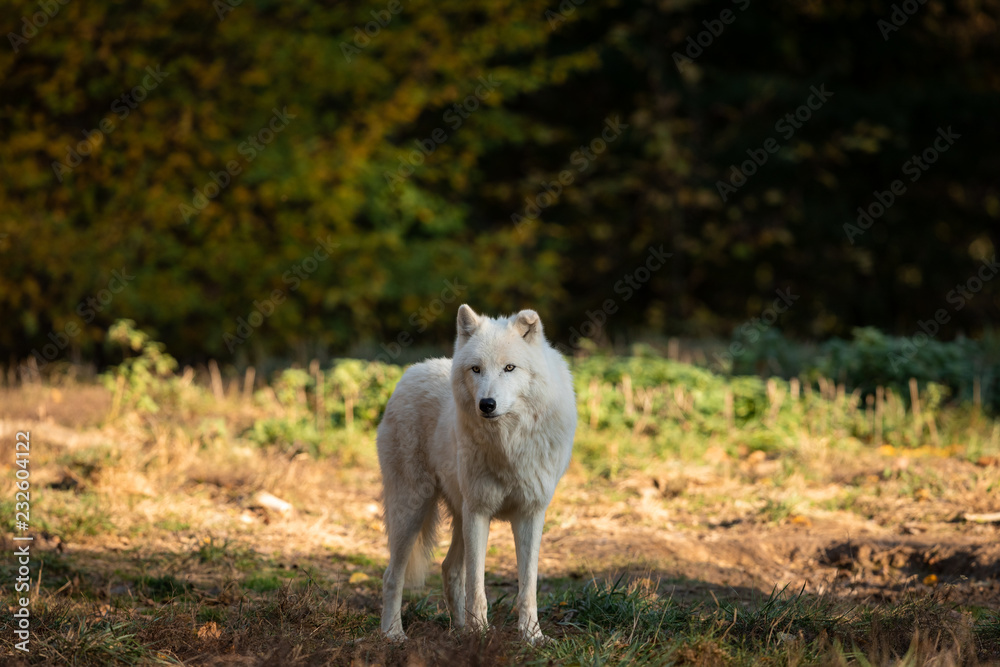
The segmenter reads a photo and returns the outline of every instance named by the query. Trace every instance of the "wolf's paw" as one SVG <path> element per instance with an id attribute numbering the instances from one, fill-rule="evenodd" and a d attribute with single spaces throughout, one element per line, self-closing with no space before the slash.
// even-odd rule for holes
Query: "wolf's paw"
<path id="1" fill-rule="evenodd" d="M 526 633 L 522 633 L 523 640 L 533 646 L 538 647 L 551 644 L 554 640 L 540 632 L 534 634 Z"/>
<path id="2" fill-rule="evenodd" d="M 484 605 L 480 613 L 469 613 L 467 612 L 464 625 L 467 632 L 482 634 L 488 632 L 491 628 L 487 618 L 487 611 Z"/>
<path id="3" fill-rule="evenodd" d="M 527 617 L 519 619 L 518 628 L 521 639 L 534 646 L 539 646 L 548 643 L 550 640 L 542 632 L 536 619 L 529 621 Z"/>
<path id="4" fill-rule="evenodd" d="M 399 630 L 391 630 L 387 632 L 383 633 L 383 635 L 388 641 L 395 642 L 402 642 L 407 640 L 408 638 L 402 630 L 398 629 Z"/>

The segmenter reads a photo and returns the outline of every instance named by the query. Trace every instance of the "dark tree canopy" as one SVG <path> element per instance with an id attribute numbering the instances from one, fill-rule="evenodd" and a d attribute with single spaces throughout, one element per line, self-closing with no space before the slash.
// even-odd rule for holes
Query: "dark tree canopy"
<path id="1" fill-rule="evenodd" d="M 344 355 L 364 345 L 435 344 L 451 339 L 455 307 L 464 300 L 489 313 L 532 307 L 544 315 L 548 337 L 560 342 L 613 300 L 601 337 L 612 339 L 654 334 L 721 335 L 764 311 L 782 289 L 801 297 L 779 318 L 782 331 L 804 338 L 838 337 L 863 324 L 906 336 L 942 308 L 949 316 L 938 337 L 980 333 L 1000 312 L 1000 282 L 985 277 L 1000 240 L 1000 49 L 998 0 L 967 3 L 811 2 L 802 3 L 714 2 L 401 2 L 68 2 L 7 7 L 8 48 L 3 54 L 0 140 L 0 358 L 22 358 L 45 344 L 66 344 L 65 356 L 93 357 L 110 322 L 130 317 L 179 357 L 247 360 L 309 346 Z"/>

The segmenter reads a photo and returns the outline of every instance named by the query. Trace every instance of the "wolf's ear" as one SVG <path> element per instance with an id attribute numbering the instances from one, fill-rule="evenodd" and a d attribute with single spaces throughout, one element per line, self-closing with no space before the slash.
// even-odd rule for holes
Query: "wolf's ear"
<path id="1" fill-rule="evenodd" d="M 514 322 L 514 326 L 525 341 L 529 343 L 536 343 L 542 340 L 543 330 L 542 324 L 539 316 L 536 311 L 528 309 L 520 311 L 515 317 Z"/>
<path id="2" fill-rule="evenodd" d="M 467 304 L 463 304 L 458 309 L 456 329 L 459 340 L 464 341 L 471 337 L 479 327 L 480 323 L 480 318 Z"/>

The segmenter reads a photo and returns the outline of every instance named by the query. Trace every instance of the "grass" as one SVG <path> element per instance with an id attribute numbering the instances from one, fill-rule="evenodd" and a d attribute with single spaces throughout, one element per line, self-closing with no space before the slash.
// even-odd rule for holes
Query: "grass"
<path id="1" fill-rule="evenodd" d="M 137 610 L 127 605 L 80 605 L 48 594 L 38 601 L 33 619 L 37 639 L 30 661 L 85 665 L 147 663 L 176 664 L 200 654 L 232 652 L 284 656 L 285 664 L 354 664 L 358 662 L 392 664 L 447 651 L 457 664 L 473 664 L 477 656 L 521 664 L 562 664 L 572 662 L 596 665 L 655 664 L 930 664 L 966 664 L 975 656 L 962 652 L 978 645 L 983 652 L 995 649 L 998 639 L 997 620 L 988 616 L 975 623 L 934 599 L 913 600 L 890 610 L 853 607 L 839 609 L 835 601 L 783 590 L 728 603 L 681 603 L 658 594 L 648 578 L 627 581 L 621 576 L 611 582 L 594 581 L 545 596 L 539 601 L 544 629 L 555 640 L 536 649 L 514 640 L 516 622 L 505 599 L 490 605 L 494 630 L 480 638 L 454 633 L 440 603 L 428 595 L 413 599 L 404 607 L 404 622 L 409 629 L 410 645 L 391 645 L 373 634 L 378 626 L 377 605 L 373 599 L 354 606 L 300 579 L 269 590 L 272 595 L 255 599 L 243 596 L 227 610 L 184 599 L 152 609 Z M 173 582 L 159 582 L 162 591 L 176 593 Z"/>
<path id="2" fill-rule="evenodd" d="M 189 586 L 179 581 L 173 576 L 167 575 L 165 576 L 141 576 L 136 581 L 136 591 L 140 594 L 156 602 L 160 602 L 169 601 L 184 594 L 189 588 Z"/>
<path id="3" fill-rule="evenodd" d="M 580 416 L 573 462 L 548 514 L 540 566 L 539 617 L 551 643 L 533 649 L 517 641 L 512 540 L 505 525 L 494 525 L 486 563 L 493 630 L 481 638 L 453 632 L 435 571 L 426 589 L 408 592 L 403 612 L 409 643 L 393 645 L 378 637 L 384 551 L 373 427 L 401 369 L 351 360 L 318 372 L 290 371 L 244 395 L 238 382 L 217 396 L 209 379 L 132 363 L 105 390 L 57 376 L 49 384 L 0 388 L 0 437 L 32 429 L 32 649 L 21 661 L 31 664 L 325 664 L 854 665 L 987 664 L 1000 662 L 1000 593 L 995 588 L 1000 551 L 995 526 L 960 523 L 963 513 L 995 511 L 1000 476 L 1000 423 L 978 409 L 925 396 L 919 421 L 905 400 L 888 392 L 872 409 L 832 382 L 799 382 L 725 377 L 667 359 L 590 358 L 574 362 Z M 254 498 L 264 490 L 292 503 L 290 514 L 259 506 Z M 12 618 L 0 619 L 0 652 L 14 656 Z M 0 561 L 1 586 L 11 596 L 16 563 Z M 89 412 L 66 408 L 76 396 L 85 396 Z M 13 499 L 4 497 L 0 512 L 13 517 Z"/>
<path id="4" fill-rule="evenodd" d="M 994 656 L 1000 639 L 996 612 L 984 612 L 976 622 L 934 596 L 914 598 L 892 608 L 846 605 L 833 599 L 775 589 L 768 595 L 754 594 L 724 602 L 680 602 L 662 594 L 662 586 L 648 577 L 625 577 L 579 584 L 564 581 L 562 590 L 541 596 L 539 608 L 545 631 L 555 641 L 534 650 L 513 639 L 516 622 L 509 600 L 502 597 L 491 604 L 490 614 L 495 630 L 478 641 L 449 631 L 450 621 L 438 595 L 410 596 L 403 619 L 414 641 L 407 647 L 391 645 L 373 635 L 378 625 L 378 599 L 370 595 L 352 602 L 319 587 L 303 572 L 293 580 L 278 584 L 276 578 L 250 577 L 226 608 L 202 599 L 205 594 L 170 577 L 144 577 L 137 583 L 137 599 L 150 598 L 138 606 L 121 597 L 112 605 L 74 600 L 47 592 L 37 601 L 33 620 L 38 639 L 32 662 L 64 661 L 68 664 L 174 663 L 215 650 L 273 654 L 274 646 L 265 649 L 268 637 L 280 637 L 296 656 L 294 664 L 328 660 L 336 664 L 353 664 L 358 660 L 388 664 L 437 651 L 453 651 L 460 664 L 471 664 L 483 650 L 499 661 L 533 664 L 580 662 L 587 664 L 814 664 L 926 664 L 929 659 L 961 658 L 964 649 Z"/>

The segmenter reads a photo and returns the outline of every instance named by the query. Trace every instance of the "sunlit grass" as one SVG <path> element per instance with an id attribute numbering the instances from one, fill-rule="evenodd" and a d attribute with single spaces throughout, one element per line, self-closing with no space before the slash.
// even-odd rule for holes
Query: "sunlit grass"
<path id="1" fill-rule="evenodd" d="M 607 551 L 598 563 L 585 553 L 567 559 L 539 595 L 540 618 L 553 643 L 530 649 L 516 640 L 515 580 L 490 571 L 492 633 L 479 640 L 452 631 L 435 570 L 429 589 L 407 593 L 403 616 L 412 643 L 390 646 L 377 636 L 384 548 L 378 503 L 374 431 L 381 409 L 402 369 L 352 360 L 315 373 L 287 372 L 248 395 L 235 390 L 218 399 L 208 386 L 172 373 L 137 379 L 150 400 L 140 401 L 133 390 L 116 415 L 101 415 L 82 446 L 51 437 L 33 453 L 33 527 L 46 535 L 36 555 L 34 623 L 39 641 L 28 660 L 40 664 L 167 664 L 235 654 L 291 664 L 301 655 L 306 662 L 397 664 L 415 659 L 546 664 L 890 664 L 963 656 L 1000 657 L 1000 632 L 995 611 L 947 600 L 931 588 L 901 603 L 887 605 L 783 589 L 741 590 L 654 577 L 641 552 Z M 901 402 L 886 401 L 878 429 L 866 404 L 830 383 L 794 395 L 789 381 L 725 377 L 668 360 L 600 358 L 574 363 L 580 417 L 571 467 L 548 514 L 546 540 L 574 536 L 589 516 L 618 527 L 710 537 L 733 526 L 793 533 L 826 520 L 882 523 L 895 530 L 899 515 L 923 522 L 950 522 L 956 510 L 989 512 L 1000 484 L 1000 424 L 977 409 L 927 400 L 919 423 Z M 292 504 L 290 514 L 258 506 L 253 498 L 264 490 Z M 511 548 L 490 538 L 489 559 L 507 559 Z M 0 623 L 0 647 L 11 649 L 9 619 Z M 363 490 L 349 512 L 339 505 L 351 489 Z M 4 497 L 0 509 L 12 517 L 13 503 Z M 74 384 L 60 381 L 60 392 L 71 396 Z M 680 600 L 669 592 L 678 587 L 690 591 Z"/>

